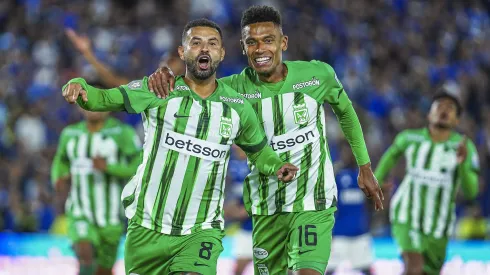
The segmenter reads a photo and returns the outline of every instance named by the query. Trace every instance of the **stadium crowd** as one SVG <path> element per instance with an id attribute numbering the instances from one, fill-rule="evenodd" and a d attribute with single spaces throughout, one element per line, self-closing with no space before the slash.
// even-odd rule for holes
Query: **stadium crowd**
<path id="1" fill-rule="evenodd" d="M 203 17 L 211 18 L 223 27 L 227 54 L 218 71 L 218 77 L 238 72 L 247 65 L 239 47 L 241 11 L 253 4 L 266 4 L 276 6 L 283 14 L 284 32 L 289 35 L 289 47 L 284 58 L 292 60 L 322 60 L 332 65 L 357 108 L 373 163 L 377 163 L 381 155 L 397 133 L 403 129 L 423 126 L 426 122 L 425 117 L 434 88 L 446 82 L 452 82 L 460 92 L 465 106 L 459 129 L 478 145 L 482 169 L 480 195 L 478 204 L 462 204 L 460 238 L 484 238 L 485 234 L 471 233 L 472 223 L 490 224 L 483 219 L 490 217 L 490 108 L 490 3 L 482 0 L 455 1 L 363 0 L 348 1 L 338 0 L 285 1 L 273 0 L 175 0 L 171 1 L 143 0 L 138 1 L 82 0 L 12 0 L 0 2 L 0 230 L 26 232 L 48 231 L 62 208 L 55 199 L 49 172 L 61 129 L 68 124 L 81 120 L 81 114 L 68 106 L 61 96 L 60 86 L 72 77 L 81 76 L 96 81 L 96 72 L 72 46 L 63 32 L 68 27 L 91 38 L 96 56 L 116 72 L 131 79 L 137 79 L 154 72 L 162 55 L 175 52 L 180 42 L 180 30 L 188 20 Z M 339 158 L 339 143 L 344 138 L 332 114 L 327 128 L 333 161 Z M 388 210 L 374 216 L 372 226 L 374 235 L 388 235 Z M 118 118 L 136 127 L 142 133 L 140 116 L 117 114 Z M 404 176 L 401 164 L 392 180 L 396 184 Z"/>

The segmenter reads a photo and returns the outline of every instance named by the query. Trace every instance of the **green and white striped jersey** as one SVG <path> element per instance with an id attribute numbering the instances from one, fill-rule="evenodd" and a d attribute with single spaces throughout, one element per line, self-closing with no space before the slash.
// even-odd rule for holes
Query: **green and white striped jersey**
<path id="1" fill-rule="evenodd" d="M 392 199 L 390 207 L 390 218 L 393 224 L 407 224 L 414 230 L 439 238 L 451 235 L 455 220 L 455 198 L 457 190 L 461 183 L 461 173 L 467 173 L 479 170 L 478 154 L 474 145 L 471 141 L 467 141 L 468 154 L 464 164 L 458 165 L 456 152 L 462 136 L 454 131 L 446 142 L 433 142 L 427 128 L 422 129 L 406 130 L 398 134 L 393 144 L 388 150 L 381 165 L 386 167 L 377 167 L 376 175 L 380 181 L 383 181 L 390 169 L 397 161 L 400 156 L 404 155 L 406 162 L 406 174 Z"/>
<path id="2" fill-rule="evenodd" d="M 88 90 L 89 101 L 85 104 L 80 100 L 81 107 L 93 110 L 108 109 L 125 110 L 131 113 L 142 113 L 145 127 L 145 139 L 143 149 L 143 160 L 138 169 L 136 174 L 123 190 L 122 198 L 127 218 L 146 228 L 170 235 L 185 235 L 199 230 L 215 228 L 224 229 L 223 202 L 225 176 L 232 143 L 239 145 L 252 159 L 256 160 L 263 173 L 273 174 L 284 164 L 267 144 L 264 132 L 260 127 L 255 113 L 251 105 L 235 91 L 218 80 L 216 92 L 203 100 L 187 86 L 182 77 L 177 77 L 175 91 L 167 99 L 159 99 L 147 89 L 147 78 L 110 90 L 99 90 L 83 84 Z"/>
<path id="3" fill-rule="evenodd" d="M 335 111 L 341 113 L 351 103 L 332 67 L 325 63 L 317 61 L 285 61 L 288 71 L 287 77 L 280 83 L 262 83 L 253 69 L 247 68 L 239 74 L 220 79 L 235 89 L 251 102 L 267 135 L 268 142 L 275 151 L 280 154 L 281 159 L 295 165 L 300 169 L 295 180 L 286 184 L 279 181 L 276 176 L 267 176 L 260 173 L 255 166 L 251 165 L 251 172 L 245 180 L 244 189 L 244 200 L 247 210 L 254 215 L 270 215 L 281 212 L 297 212 L 315 210 L 323 210 L 336 205 L 337 189 L 325 129 L 325 114 L 323 106 L 325 102 L 329 103 Z M 369 162 L 368 158 L 364 164 Z"/>
<path id="4" fill-rule="evenodd" d="M 69 196 L 66 203 L 66 213 L 75 218 L 83 217 L 88 221 L 100 227 L 121 224 L 122 210 L 120 199 L 122 187 L 135 172 L 139 162 L 139 155 L 141 148 L 141 142 L 133 128 L 113 118 L 108 118 L 102 129 L 97 132 L 89 132 L 85 121 L 67 127 L 62 131 L 57 152 L 53 161 L 52 170 L 52 182 L 55 183 L 59 178 L 70 175 L 71 179 L 71 187 Z M 102 172 L 93 168 L 92 159 L 96 157 L 104 157 L 107 163 L 107 172 Z"/>

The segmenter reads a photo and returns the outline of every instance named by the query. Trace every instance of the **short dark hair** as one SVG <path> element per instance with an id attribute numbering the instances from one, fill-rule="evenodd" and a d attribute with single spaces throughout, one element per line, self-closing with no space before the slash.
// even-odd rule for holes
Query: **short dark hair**
<path id="1" fill-rule="evenodd" d="M 280 13 L 274 8 L 270 6 L 260 5 L 262 6 L 252 6 L 243 12 L 241 20 L 241 26 L 242 30 L 245 26 L 256 23 L 265 22 L 272 22 L 278 26 L 282 28 L 282 21 Z"/>
<path id="2" fill-rule="evenodd" d="M 213 28 L 217 30 L 220 36 L 221 40 L 223 40 L 222 30 L 218 24 L 210 20 L 205 18 L 201 18 L 201 19 L 192 20 L 186 24 L 182 33 L 182 43 L 183 43 L 189 30 L 194 27 L 208 27 Z"/>
<path id="3" fill-rule="evenodd" d="M 462 101 L 458 92 L 451 89 L 448 85 L 443 85 L 445 86 L 438 87 L 432 99 L 433 101 L 434 102 L 442 98 L 447 98 L 453 101 L 455 104 L 457 108 L 457 115 L 459 116 L 463 113 L 463 108 Z"/>

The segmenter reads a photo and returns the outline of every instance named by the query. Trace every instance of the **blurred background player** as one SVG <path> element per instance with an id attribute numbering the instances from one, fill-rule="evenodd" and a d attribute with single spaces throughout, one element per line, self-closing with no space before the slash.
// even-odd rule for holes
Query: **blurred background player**
<path id="1" fill-rule="evenodd" d="M 462 110 L 459 87 L 454 83 L 447 83 L 435 93 L 428 117 L 428 126 L 424 128 L 406 130 L 398 134 L 393 143 L 383 156 L 375 172 L 381 184 L 386 180 L 387 176 L 400 157 L 404 154 L 406 161 L 406 174 L 391 201 L 390 210 L 390 217 L 392 225 L 392 234 L 401 251 L 405 267 L 405 275 L 440 274 L 445 260 L 448 241 L 453 232 L 455 219 L 455 199 L 460 186 L 467 200 L 474 200 L 478 193 L 479 160 L 475 145 L 469 140 L 454 130 L 458 124 Z"/>
<path id="2" fill-rule="evenodd" d="M 225 219 L 238 222 L 239 227 L 233 236 L 233 254 L 236 259 L 235 275 L 242 275 L 253 259 L 252 225 L 252 220 L 249 216 L 245 208 L 243 200 L 243 183 L 250 170 L 247 163 L 247 155 L 238 147 L 233 145 L 228 171 L 228 178 L 227 189 L 229 193 L 224 211 L 225 215 Z"/>
<path id="3" fill-rule="evenodd" d="M 112 274 L 112 269 L 115 262 L 121 237 L 126 224 L 122 218 L 122 207 L 120 200 L 122 188 L 135 173 L 140 161 L 141 143 L 133 128 L 112 117 L 106 112 L 93 112 L 82 110 L 85 120 L 68 126 L 63 130 L 59 141 L 59 145 L 53 162 L 51 176 L 58 196 L 66 200 L 66 213 L 68 220 L 68 235 L 73 243 L 73 247 L 79 262 L 79 275 L 107 275 Z"/>
<path id="4" fill-rule="evenodd" d="M 374 260 L 371 234 L 369 233 L 370 227 L 370 219 L 371 211 L 363 193 L 359 188 L 357 184 L 358 167 L 353 156 L 348 143 L 342 142 L 340 148 L 340 160 L 333 166 L 336 173 L 336 180 L 338 192 L 338 210 L 335 216 L 335 224 L 333 230 L 332 250 L 331 255 L 327 269 L 327 274 L 333 274 L 338 267 L 343 265 L 365 274 L 371 274 L 370 267 Z"/>

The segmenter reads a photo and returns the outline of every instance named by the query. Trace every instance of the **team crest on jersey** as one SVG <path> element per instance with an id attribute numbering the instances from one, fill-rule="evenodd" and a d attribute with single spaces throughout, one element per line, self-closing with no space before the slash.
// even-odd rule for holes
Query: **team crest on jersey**
<path id="1" fill-rule="evenodd" d="M 293 105 L 293 110 L 294 120 L 296 124 L 298 124 L 302 125 L 307 123 L 309 119 L 309 115 L 308 110 L 306 106 L 306 104 L 299 104 L 297 105 Z"/>
<path id="2" fill-rule="evenodd" d="M 223 117 L 221 117 L 219 129 L 219 133 L 222 137 L 226 138 L 230 138 L 231 136 L 233 127 L 232 120 L 231 118 Z"/>
<path id="3" fill-rule="evenodd" d="M 142 81 L 140 80 L 136 80 L 131 82 L 127 85 L 129 87 L 127 88 L 134 89 L 138 89 L 142 87 Z"/>

